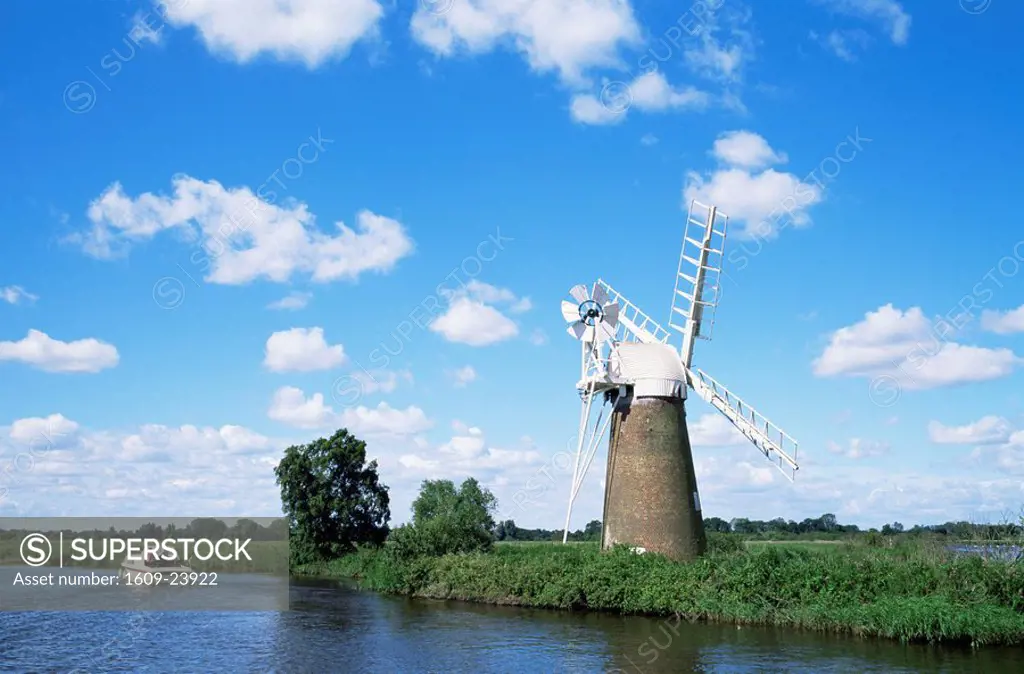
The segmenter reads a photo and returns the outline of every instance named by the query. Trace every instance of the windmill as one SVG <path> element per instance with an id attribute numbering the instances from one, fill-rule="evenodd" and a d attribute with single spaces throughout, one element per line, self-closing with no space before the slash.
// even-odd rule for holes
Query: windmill
<path id="1" fill-rule="evenodd" d="M 706 540 L 684 408 L 688 388 L 715 408 L 792 482 L 798 469 L 796 441 L 720 383 L 692 365 L 695 339 L 711 340 L 716 310 L 721 294 L 721 274 L 728 217 L 712 206 L 691 202 L 677 271 L 668 327 L 681 335 L 678 348 L 671 343 L 671 333 L 599 278 L 592 288 L 574 286 L 560 306 L 569 334 L 581 342 L 581 376 L 576 386 L 582 400 L 577 447 L 563 541 L 567 541 L 573 506 L 595 456 L 598 444 L 610 426 L 602 537 L 603 549 L 622 542 L 640 551 L 657 552 L 679 560 L 694 559 L 706 550 Z"/>

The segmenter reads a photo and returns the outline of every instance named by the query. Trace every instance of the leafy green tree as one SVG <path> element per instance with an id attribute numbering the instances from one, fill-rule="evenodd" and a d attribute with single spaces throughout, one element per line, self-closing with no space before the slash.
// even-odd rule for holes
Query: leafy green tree
<path id="1" fill-rule="evenodd" d="M 292 557 L 294 563 L 299 564 L 329 560 L 352 551 L 360 544 L 381 545 L 387 537 L 390 514 L 388 488 L 380 483 L 376 461 L 366 462 L 366 444 L 342 428 L 327 439 L 321 438 L 307 444 L 289 447 L 274 472 L 281 490 L 283 509 L 289 522 Z"/>
<path id="2" fill-rule="evenodd" d="M 582 539 L 588 541 L 598 541 L 601 539 L 602 531 L 602 522 L 599 520 L 592 520 L 584 527 Z"/>
<path id="3" fill-rule="evenodd" d="M 730 523 L 718 517 L 709 517 L 704 519 L 704 525 L 706 530 L 709 531 L 724 533 L 728 533 L 732 531 Z"/>
<path id="4" fill-rule="evenodd" d="M 519 530 L 512 518 L 503 522 L 505 536 L 505 540 L 518 540 Z"/>
<path id="5" fill-rule="evenodd" d="M 398 528 L 391 534 L 392 553 L 402 558 L 486 551 L 493 545 L 495 525 L 492 514 L 497 506 L 497 500 L 489 490 L 482 488 L 474 478 L 467 478 L 458 489 L 451 480 L 423 481 L 418 498 L 413 502 L 413 518 L 411 523 Z"/>

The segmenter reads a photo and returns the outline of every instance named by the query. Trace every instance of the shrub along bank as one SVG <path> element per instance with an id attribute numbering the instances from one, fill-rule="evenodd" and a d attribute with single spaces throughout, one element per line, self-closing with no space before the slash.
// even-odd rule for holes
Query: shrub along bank
<path id="1" fill-rule="evenodd" d="M 787 546 L 747 547 L 730 536 L 712 536 L 709 554 L 693 563 L 676 563 L 657 555 L 636 555 L 622 548 L 602 555 L 595 544 L 502 544 L 485 551 L 444 555 L 410 554 L 407 545 L 364 549 L 328 562 L 294 569 L 299 574 L 354 578 L 366 589 L 413 596 L 554 609 L 608 611 L 632 614 L 677 615 L 687 619 L 786 626 L 916 641 L 981 645 L 1024 644 L 1024 565 L 958 556 L 909 544 L 886 550 L 859 545 L 834 545 L 826 552 Z"/>

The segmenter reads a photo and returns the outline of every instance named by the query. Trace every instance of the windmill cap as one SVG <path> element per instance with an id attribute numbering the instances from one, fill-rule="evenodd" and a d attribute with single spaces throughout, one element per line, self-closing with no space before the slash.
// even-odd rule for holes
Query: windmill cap
<path id="1" fill-rule="evenodd" d="M 671 345 L 658 343 L 620 343 L 612 354 L 610 366 L 612 377 L 616 380 L 633 385 L 635 397 L 686 397 L 686 374 L 678 354 Z"/>

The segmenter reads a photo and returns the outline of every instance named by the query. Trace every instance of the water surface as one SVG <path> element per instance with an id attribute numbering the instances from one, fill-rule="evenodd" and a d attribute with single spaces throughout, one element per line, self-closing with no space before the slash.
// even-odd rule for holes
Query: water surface
<path id="1" fill-rule="evenodd" d="M 1004 674 L 1024 672 L 1024 649 L 985 649 L 975 652 L 785 630 L 681 623 L 674 620 L 558 612 L 383 596 L 329 581 L 293 580 L 291 613 L 134 612 L 0 613 L 0 672 L 310 672 L 430 672 L 457 673 L 629 672 L 637 674 L 784 672 L 977 672 Z"/>

